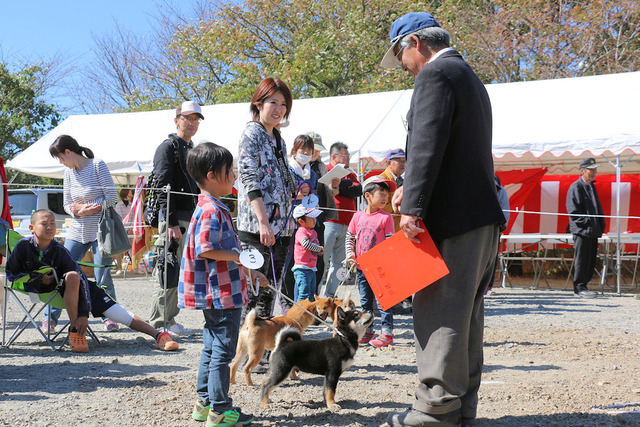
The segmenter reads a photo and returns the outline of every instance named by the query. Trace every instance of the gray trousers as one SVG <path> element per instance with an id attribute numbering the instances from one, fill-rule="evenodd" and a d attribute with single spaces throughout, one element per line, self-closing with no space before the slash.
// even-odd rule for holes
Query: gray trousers
<path id="1" fill-rule="evenodd" d="M 494 262 L 497 250 L 498 226 L 491 225 L 479 228 L 459 236 L 442 241 L 437 247 L 450 271 L 448 275 L 415 294 L 413 302 L 413 314 L 418 373 L 420 384 L 416 390 L 413 408 L 422 412 L 435 415 L 448 413 L 459 410 L 463 418 L 475 418 L 476 414 L 483 363 L 484 291 L 492 279 Z"/>
<path id="2" fill-rule="evenodd" d="M 164 327 L 165 304 L 166 305 L 167 329 L 176 323 L 175 318 L 179 313 L 179 309 L 177 305 L 177 294 L 178 288 L 168 288 L 165 296 L 164 288 L 161 286 L 159 277 L 157 275 L 153 286 L 151 316 L 150 314 L 149 322 L 154 328 L 159 329 Z M 166 239 L 167 233 L 166 222 L 160 222 L 158 228 L 159 234 L 155 243 L 157 254 L 164 247 L 164 243 Z M 185 229 L 179 242 L 179 246 L 177 252 L 178 259 L 181 260 L 186 240 L 186 232 L 189 226 L 189 221 L 179 221 L 179 226 Z"/>

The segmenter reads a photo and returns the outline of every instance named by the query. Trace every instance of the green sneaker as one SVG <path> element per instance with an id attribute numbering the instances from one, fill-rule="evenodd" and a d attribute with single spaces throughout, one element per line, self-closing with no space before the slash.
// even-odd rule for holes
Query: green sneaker
<path id="1" fill-rule="evenodd" d="M 222 427 L 233 427 L 239 424 L 244 425 L 250 424 L 253 420 L 253 416 L 249 414 L 244 414 L 239 410 L 234 409 L 223 412 L 222 414 L 214 412 L 214 411 L 210 409 L 207 420 L 206 427 L 213 427 L 217 426 Z"/>
<path id="2" fill-rule="evenodd" d="M 192 418 L 197 421 L 206 421 L 208 417 L 210 407 L 208 404 L 206 407 L 198 400 L 195 405 L 192 414 Z"/>

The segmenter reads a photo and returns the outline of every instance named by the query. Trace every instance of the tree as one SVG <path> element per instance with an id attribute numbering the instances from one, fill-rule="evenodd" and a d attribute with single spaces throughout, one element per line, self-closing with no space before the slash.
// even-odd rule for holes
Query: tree
<path id="1" fill-rule="evenodd" d="M 438 13 L 443 26 L 451 30 L 453 43 L 465 56 L 485 83 L 547 79 L 632 71 L 636 71 L 640 63 L 638 53 L 640 34 L 640 10 L 636 0 L 596 0 L 592 1 L 576 0 L 456 0 L 444 2 Z"/>
<path id="2" fill-rule="evenodd" d="M 415 0 L 244 0 L 242 4 L 200 1 L 189 18 L 164 3 L 154 38 L 136 37 L 117 27 L 115 34 L 96 40 L 96 64 L 88 75 L 88 97 L 101 93 L 100 110 L 139 111 L 173 107 L 182 100 L 193 99 L 202 104 L 248 101 L 260 80 L 266 76 L 280 77 L 289 84 L 295 98 L 305 98 L 355 94 L 412 88 L 413 80 L 405 73 L 380 69 L 379 62 L 389 45 L 388 32 L 393 21 L 408 11 L 430 10 L 450 33 L 453 47 L 460 51 L 485 83 L 522 81 L 621 72 L 638 70 L 639 60 L 640 11 L 635 0 L 447 0 L 426 2 Z"/>
<path id="3" fill-rule="evenodd" d="M 58 124 L 60 116 L 53 105 L 47 103 L 43 98 L 43 94 L 46 87 L 46 76 L 48 71 L 47 67 L 41 64 L 24 67 L 15 74 L 11 73 L 5 63 L 0 63 L 0 156 L 4 159 L 10 159 L 41 137 L 47 131 Z"/>
<path id="4" fill-rule="evenodd" d="M 380 61 L 389 44 L 388 31 L 393 20 L 417 6 L 429 8 L 429 4 L 412 0 L 347 0 L 340 2 L 325 0 L 246 0 L 242 5 L 204 2 L 197 4 L 193 19 L 186 19 L 166 4 L 153 42 L 140 40 L 119 29 L 116 34 L 97 40 L 96 52 L 97 62 L 87 80 L 101 83 L 107 90 L 104 106 L 114 101 L 119 110 L 131 111 L 171 107 L 184 99 L 194 99 L 204 104 L 247 101 L 262 78 L 266 76 L 279 76 L 289 84 L 295 97 L 332 96 L 408 88 L 412 86 L 412 80 L 402 73 L 393 74 L 379 68 Z M 93 94 L 105 91 L 89 90 Z"/>

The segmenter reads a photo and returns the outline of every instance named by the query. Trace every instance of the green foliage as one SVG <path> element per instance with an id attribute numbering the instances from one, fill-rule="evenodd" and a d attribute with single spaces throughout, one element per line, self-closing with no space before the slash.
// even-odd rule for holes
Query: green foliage
<path id="1" fill-rule="evenodd" d="M 289 84 L 295 98 L 324 97 L 404 89 L 413 87 L 413 80 L 407 73 L 381 69 L 378 64 L 389 45 L 388 32 L 394 20 L 408 11 L 430 11 L 451 35 L 452 46 L 460 51 L 485 83 L 519 81 L 634 71 L 640 68 L 640 11 L 636 0 L 444 0 L 430 1 L 408 0 L 247 0 L 225 3 L 221 1 L 197 2 L 197 9 L 191 18 L 179 15 L 174 8 L 165 7 L 155 39 L 138 39 L 120 31 L 115 38 L 99 41 L 93 80 L 100 83 L 107 105 L 121 111 L 139 111 L 173 107 L 182 100 L 193 99 L 203 104 L 247 102 L 261 79 L 268 76 L 279 77 Z"/>
<path id="2" fill-rule="evenodd" d="M 404 73 L 380 69 L 379 63 L 389 45 L 388 32 L 392 21 L 408 11 L 430 9 L 430 3 L 416 0 L 347 0 L 340 2 L 325 0 L 246 0 L 243 4 L 203 3 L 192 20 L 169 14 L 163 17 L 157 45 L 136 50 L 131 41 L 129 46 L 123 46 L 128 37 L 102 41 L 97 52 L 102 58 L 112 58 L 115 50 L 127 58 L 108 61 L 121 71 L 110 71 L 111 77 L 121 81 L 110 86 L 115 89 L 123 87 L 121 110 L 133 111 L 171 107 L 184 99 L 194 99 L 203 104 L 247 102 L 261 79 L 268 76 L 279 77 L 289 84 L 295 98 L 303 98 L 344 95 L 412 88 L 412 79 Z"/>
<path id="3" fill-rule="evenodd" d="M 7 182 L 18 183 L 21 185 L 11 185 L 7 188 L 11 189 L 15 188 L 16 189 L 39 187 L 62 187 L 63 183 L 62 179 L 44 177 L 28 174 L 11 169 L 6 169 L 7 178 Z"/>
<path id="4" fill-rule="evenodd" d="M 17 73 L 12 74 L 4 63 L 0 63 L 0 157 L 6 160 L 12 158 L 38 139 L 47 131 L 58 124 L 60 117 L 54 106 L 46 103 L 42 98 L 38 88 L 38 80 L 45 71 L 38 65 L 25 67 Z"/>

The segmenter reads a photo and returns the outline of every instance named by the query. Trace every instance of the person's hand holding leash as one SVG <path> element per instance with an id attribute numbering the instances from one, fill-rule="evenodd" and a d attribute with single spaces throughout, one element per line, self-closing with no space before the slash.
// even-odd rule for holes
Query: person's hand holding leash
<path id="1" fill-rule="evenodd" d="M 169 240 L 176 239 L 176 240 L 180 240 L 182 236 L 182 232 L 178 224 L 177 226 L 169 227 L 167 233 Z"/>

